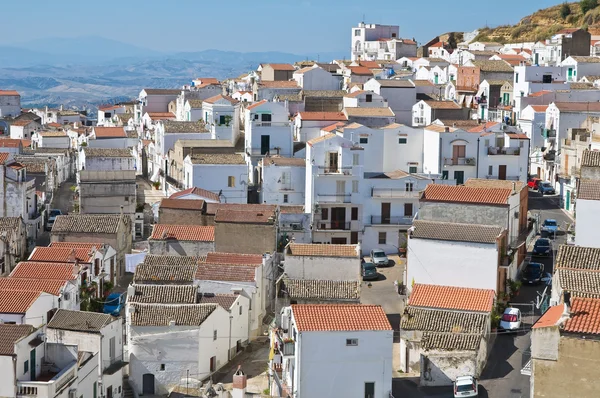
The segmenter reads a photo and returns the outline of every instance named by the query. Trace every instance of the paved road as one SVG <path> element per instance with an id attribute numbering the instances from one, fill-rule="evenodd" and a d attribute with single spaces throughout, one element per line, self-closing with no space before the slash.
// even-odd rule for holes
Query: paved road
<path id="1" fill-rule="evenodd" d="M 52 200 L 51 208 L 56 209 L 60 209 L 63 214 L 70 214 L 73 210 L 73 202 L 74 194 L 71 187 L 75 186 L 77 182 L 73 179 L 70 179 L 59 186 L 58 190 L 55 193 Z"/>

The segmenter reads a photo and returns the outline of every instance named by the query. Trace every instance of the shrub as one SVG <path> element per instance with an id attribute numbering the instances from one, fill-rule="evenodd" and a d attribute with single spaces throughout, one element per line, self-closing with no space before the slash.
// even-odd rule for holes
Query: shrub
<path id="1" fill-rule="evenodd" d="M 596 0 L 581 0 L 579 4 L 582 12 L 584 14 L 598 6 L 598 1 Z"/>
<path id="2" fill-rule="evenodd" d="M 565 18 L 571 14 L 571 10 L 568 4 L 567 3 L 563 3 L 561 6 L 560 11 L 561 18 L 564 20 Z"/>

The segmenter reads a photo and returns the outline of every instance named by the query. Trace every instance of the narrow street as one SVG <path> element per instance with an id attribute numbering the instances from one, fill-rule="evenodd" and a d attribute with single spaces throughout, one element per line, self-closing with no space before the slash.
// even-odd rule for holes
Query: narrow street
<path id="1" fill-rule="evenodd" d="M 74 193 L 71 187 L 76 186 L 75 179 L 70 179 L 61 184 L 55 193 L 50 206 L 49 209 L 60 209 L 63 214 L 68 214 L 73 211 L 73 203 Z M 50 241 L 50 232 L 44 229 L 42 233 L 38 237 L 36 241 L 36 246 L 47 246 Z"/>

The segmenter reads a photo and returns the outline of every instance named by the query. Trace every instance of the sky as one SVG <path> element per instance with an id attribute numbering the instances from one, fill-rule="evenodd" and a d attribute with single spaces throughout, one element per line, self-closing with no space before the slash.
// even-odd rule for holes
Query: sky
<path id="1" fill-rule="evenodd" d="M 0 45 L 17 46 L 21 43 L 48 37 L 67 37 L 100 36 L 163 52 L 198 51 L 209 49 L 250 52 L 257 51 L 280 51 L 301 54 L 324 52 L 349 52 L 351 47 L 351 28 L 359 22 L 400 25 L 400 37 L 415 38 L 421 44 L 440 34 L 450 31 L 470 31 L 486 25 L 493 26 L 516 23 L 523 17 L 539 9 L 560 3 L 560 0 L 504 0 L 500 2 L 487 0 L 425 0 L 419 1 L 397 0 L 253 0 L 212 1 L 208 0 L 104 0 L 100 2 L 84 0 L 29 0 L 25 2 L 2 0 L 2 29 L 0 35 Z"/>

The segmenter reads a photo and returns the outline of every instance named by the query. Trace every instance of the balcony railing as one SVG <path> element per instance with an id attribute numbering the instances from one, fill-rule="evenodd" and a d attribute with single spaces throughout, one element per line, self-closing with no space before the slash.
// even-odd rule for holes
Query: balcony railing
<path id="1" fill-rule="evenodd" d="M 519 181 L 520 177 L 518 176 L 506 176 L 505 175 L 504 180 L 516 181 Z M 500 179 L 498 175 L 486 175 L 486 179 L 498 180 Z"/>
<path id="2" fill-rule="evenodd" d="M 444 158 L 444 164 L 446 165 L 475 166 L 476 164 L 476 159 L 474 158 L 461 157 L 457 158 Z"/>
<path id="3" fill-rule="evenodd" d="M 281 122 L 259 121 L 255 121 L 252 123 L 253 127 L 289 127 L 291 126 L 291 122 Z"/>
<path id="4" fill-rule="evenodd" d="M 389 217 L 375 216 L 371 216 L 371 224 L 374 225 L 411 225 L 413 220 L 413 216 L 405 216 Z"/>
<path id="5" fill-rule="evenodd" d="M 317 221 L 316 224 L 316 229 L 319 230 L 350 230 L 351 228 L 351 222 L 329 221 Z"/>
<path id="6" fill-rule="evenodd" d="M 508 147 L 488 147 L 488 155 L 516 155 L 516 156 L 520 155 L 520 148 Z"/>
<path id="7" fill-rule="evenodd" d="M 352 166 L 318 166 L 318 173 L 319 175 L 328 174 L 333 174 L 352 175 Z"/>
<path id="8" fill-rule="evenodd" d="M 295 354 L 295 342 L 293 341 L 284 341 L 282 348 L 282 354 L 285 356 L 294 356 Z"/>
<path id="9" fill-rule="evenodd" d="M 371 193 L 371 197 L 376 198 L 419 198 L 423 191 L 409 190 L 398 188 L 392 188 L 388 189 L 382 188 L 372 188 Z"/>
<path id="10" fill-rule="evenodd" d="M 17 397 L 29 397 L 52 398 L 68 383 L 76 377 L 76 363 L 74 360 L 72 363 L 47 381 L 17 381 Z M 43 379 L 45 374 L 40 374 L 38 378 Z"/>
<path id="11" fill-rule="evenodd" d="M 177 188 L 182 189 L 184 188 L 184 184 L 180 182 L 174 178 L 170 176 L 167 176 L 166 178 L 166 182 L 171 185 Z"/>
<path id="12" fill-rule="evenodd" d="M 278 154 L 278 151 L 281 151 L 281 148 L 274 147 L 267 150 L 263 150 L 263 148 L 246 148 L 246 153 L 251 156 L 261 156 L 274 155 Z"/>
<path id="13" fill-rule="evenodd" d="M 318 194 L 317 197 L 317 201 L 321 203 L 350 203 L 351 201 L 351 194 L 349 193 L 343 193 L 341 194 Z"/>

